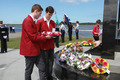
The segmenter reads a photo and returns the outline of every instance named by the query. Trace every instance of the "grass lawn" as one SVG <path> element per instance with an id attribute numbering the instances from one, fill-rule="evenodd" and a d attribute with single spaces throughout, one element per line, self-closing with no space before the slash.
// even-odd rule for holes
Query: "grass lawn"
<path id="1" fill-rule="evenodd" d="M 65 36 L 65 42 L 63 43 L 61 43 L 61 35 L 59 38 L 59 44 L 60 46 L 63 45 L 70 43 L 78 42 L 90 40 L 88 39 L 94 39 L 91 37 L 79 37 L 79 39 L 77 41 L 75 36 L 72 37 L 72 41 L 69 41 L 69 37 L 67 36 Z M 8 48 L 19 49 L 20 47 L 20 38 L 12 38 L 7 42 L 7 46 Z M 1 42 L 0 45 L 1 47 Z"/>

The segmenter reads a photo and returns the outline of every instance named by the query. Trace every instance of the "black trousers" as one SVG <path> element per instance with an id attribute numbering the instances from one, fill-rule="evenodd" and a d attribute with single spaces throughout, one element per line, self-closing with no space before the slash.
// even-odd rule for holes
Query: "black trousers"
<path id="1" fill-rule="evenodd" d="M 54 41 L 55 41 L 55 44 L 58 49 L 59 45 L 59 36 L 57 36 Z M 56 31 L 59 31 L 59 28 L 56 28 Z"/>
<path id="2" fill-rule="evenodd" d="M 1 40 L 1 53 L 7 52 L 7 40 L 2 37 Z"/>
<path id="3" fill-rule="evenodd" d="M 64 41 L 65 34 L 65 30 L 61 30 L 61 32 L 62 36 L 61 34 L 62 43 L 64 43 L 65 39 Z"/>
<path id="4" fill-rule="evenodd" d="M 39 72 L 40 80 L 47 80 L 47 77 L 45 71 L 45 65 L 43 59 L 42 55 L 43 56 L 42 52 L 39 56 L 35 56 L 31 57 L 25 56 L 26 67 L 25 72 L 25 80 L 32 80 L 31 77 L 31 73 L 32 75 L 34 65 L 36 65 L 39 71 L 37 72 Z"/>
<path id="5" fill-rule="evenodd" d="M 54 41 L 55 41 L 55 44 L 58 49 L 59 45 L 59 36 L 57 36 Z"/>
<path id="6" fill-rule="evenodd" d="M 50 49 L 48 50 L 41 50 L 41 53 L 45 54 L 43 56 L 43 57 L 45 65 L 46 74 L 47 78 L 47 80 L 53 80 L 52 73 L 53 68 L 54 56 L 54 49 Z"/>
<path id="7" fill-rule="evenodd" d="M 99 36 L 93 36 L 95 41 L 98 41 L 99 40 Z"/>
<path id="8" fill-rule="evenodd" d="M 69 41 L 72 41 L 72 31 L 67 32 L 69 33 Z"/>
<path id="9" fill-rule="evenodd" d="M 76 32 L 76 39 L 79 39 L 79 30 L 74 31 Z"/>

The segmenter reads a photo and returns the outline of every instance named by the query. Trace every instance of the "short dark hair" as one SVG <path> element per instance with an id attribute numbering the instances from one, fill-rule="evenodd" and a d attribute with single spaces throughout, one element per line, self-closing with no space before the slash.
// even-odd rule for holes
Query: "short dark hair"
<path id="1" fill-rule="evenodd" d="M 96 22 L 96 23 L 101 24 L 101 20 L 99 18 Z"/>
<path id="2" fill-rule="evenodd" d="M 0 21 L 0 24 L 3 24 L 3 21 Z"/>
<path id="3" fill-rule="evenodd" d="M 33 12 L 37 9 L 39 11 L 43 11 L 43 8 L 38 4 L 34 4 L 32 7 L 31 12 Z"/>
<path id="4" fill-rule="evenodd" d="M 49 12 L 50 13 L 54 13 L 54 8 L 52 6 L 48 6 L 46 9 L 47 14 Z"/>
<path id="5" fill-rule="evenodd" d="M 79 23 L 79 21 L 76 21 L 76 23 Z"/>
<path id="6" fill-rule="evenodd" d="M 64 22 L 62 20 L 60 24 L 64 24 Z"/>

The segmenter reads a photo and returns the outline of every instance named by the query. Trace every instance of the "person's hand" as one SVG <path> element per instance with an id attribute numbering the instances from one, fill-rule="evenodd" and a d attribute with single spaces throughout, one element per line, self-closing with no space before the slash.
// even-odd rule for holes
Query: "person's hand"
<path id="1" fill-rule="evenodd" d="M 48 35 L 47 34 L 46 39 L 51 39 L 51 37 L 52 36 Z"/>
<path id="2" fill-rule="evenodd" d="M 100 36 L 100 33 L 98 33 L 98 36 Z"/>

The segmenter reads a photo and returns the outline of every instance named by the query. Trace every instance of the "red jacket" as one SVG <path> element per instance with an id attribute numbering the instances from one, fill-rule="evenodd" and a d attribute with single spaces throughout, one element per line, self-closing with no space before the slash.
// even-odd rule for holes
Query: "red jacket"
<path id="1" fill-rule="evenodd" d="M 51 21 L 50 19 L 49 28 L 46 21 L 45 22 L 43 17 L 42 19 L 38 20 L 37 23 L 37 29 L 38 33 L 42 33 L 43 31 L 47 32 L 49 32 L 47 31 L 52 32 L 52 29 L 55 28 L 55 23 L 52 19 Z M 51 39 L 46 39 L 46 41 L 40 44 L 41 46 L 41 50 L 45 50 L 54 49 L 54 39 L 53 38 Z"/>
<path id="2" fill-rule="evenodd" d="M 46 41 L 46 37 L 42 36 L 41 37 L 39 33 L 38 35 L 36 24 L 35 26 L 35 23 L 31 17 L 32 16 L 27 15 L 29 16 L 25 18 L 22 25 L 22 33 L 20 47 L 20 54 L 26 56 L 38 56 L 40 53 L 40 47 L 39 43 L 43 43 L 41 42 Z"/>
<path id="3" fill-rule="evenodd" d="M 93 36 L 97 36 L 99 35 L 94 33 L 99 33 L 100 31 L 99 27 L 96 26 L 98 25 L 95 25 L 92 32 L 93 34 Z"/>

